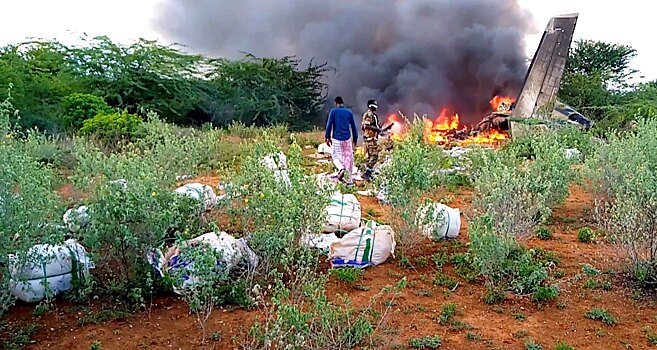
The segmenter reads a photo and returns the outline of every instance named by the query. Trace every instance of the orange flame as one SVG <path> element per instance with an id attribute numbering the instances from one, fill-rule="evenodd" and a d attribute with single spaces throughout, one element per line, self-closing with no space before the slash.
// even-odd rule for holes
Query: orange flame
<path id="1" fill-rule="evenodd" d="M 454 143 L 462 145 L 471 144 L 478 144 L 489 145 L 496 144 L 508 138 L 507 133 L 494 130 L 480 133 L 468 137 L 462 140 L 454 140 L 454 133 L 460 131 L 464 131 L 468 128 L 460 125 L 460 118 L 458 113 L 451 114 L 449 108 L 442 108 L 438 117 L 434 120 L 425 119 L 424 124 L 424 138 L 426 143 L 445 144 Z M 397 142 L 402 141 L 405 136 L 405 131 L 403 125 L 398 116 L 393 114 L 388 117 L 388 122 L 396 122 L 390 132 L 390 140 Z M 504 102 L 507 111 L 515 100 L 513 98 L 505 96 L 495 96 L 490 102 L 494 111 L 498 111 Z"/>
<path id="2" fill-rule="evenodd" d="M 495 96 L 490 102 L 493 111 L 499 111 L 502 104 L 504 103 L 507 107 L 508 109 L 515 101 L 516 100 L 512 98 L 507 96 Z"/>

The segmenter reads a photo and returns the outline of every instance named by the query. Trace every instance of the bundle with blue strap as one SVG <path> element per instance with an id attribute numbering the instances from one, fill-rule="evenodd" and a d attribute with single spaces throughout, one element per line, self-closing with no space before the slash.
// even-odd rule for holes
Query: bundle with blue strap
<path id="1" fill-rule="evenodd" d="M 331 244 L 329 255 L 329 259 L 332 267 L 348 267 L 363 268 L 383 264 L 391 255 L 394 259 L 394 251 L 396 246 L 394 230 L 389 226 L 385 225 L 380 225 L 373 221 L 369 221 L 364 226 L 351 231 L 338 241 Z"/>

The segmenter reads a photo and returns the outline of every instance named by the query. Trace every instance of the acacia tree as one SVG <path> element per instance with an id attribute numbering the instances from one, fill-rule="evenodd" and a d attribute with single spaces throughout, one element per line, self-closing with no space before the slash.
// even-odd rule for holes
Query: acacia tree
<path id="1" fill-rule="evenodd" d="M 186 53 L 181 46 L 164 46 L 155 41 L 140 40 L 130 45 L 120 45 L 105 37 L 83 38 L 84 45 L 70 47 L 55 41 L 35 42 L 0 47 L 0 87 L 14 83 L 15 102 L 24 117 L 23 126 L 41 126 L 53 129 L 78 125 L 71 120 L 69 99 L 64 99 L 68 95 L 79 93 L 97 96 L 113 107 L 145 117 L 149 110 L 157 112 L 164 120 L 180 124 L 198 124 L 210 122 L 220 126 L 236 120 L 248 125 L 287 124 L 298 129 L 305 127 L 315 118 L 324 102 L 326 90 L 323 80 L 326 65 L 316 65 L 312 61 L 303 69 L 299 60 L 292 57 L 276 58 L 257 58 L 249 54 L 243 60 L 231 61 Z M 89 118 L 86 112 L 76 116 L 75 120 Z"/>
<path id="2" fill-rule="evenodd" d="M 69 49 L 71 67 L 75 72 L 83 86 L 95 95 L 103 97 L 110 105 L 138 114 L 145 115 L 147 110 L 153 110 L 166 120 L 173 122 L 184 123 L 187 114 L 203 101 L 209 99 L 209 90 L 202 87 L 201 78 L 207 59 L 199 55 L 191 55 L 183 52 L 175 46 L 163 46 L 154 41 L 140 40 L 130 46 L 123 46 L 115 43 L 106 37 L 98 37 L 87 41 L 85 45 Z"/>
<path id="3" fill-rule="evenodd" d="M 62 98 L 68 95 L 76 89 L 75 78 L 67 69 L 66 47 L 56 42 L 27 42 L 9 45 L 0 48 L 0 89 L 3 93 L 0 98 L 5 98 L 4 91 L 8 86 L 12 84 L 12 100 L 16 108 L 20 110 L 21 117 L 20 124 L 25 127 L 37 127 L 49 130 L 55 130 L 60 123 L 58 116 L 60 111 L 59 104 Z"/>
<path id="4" fill-rule="evenodd" d="M 634 94 L 642 87 L 630 84 L 630 76 L 638 71 L 630 68 L 631 60 L 636 57 L 637 51 L 630 46 L 590 40 L 579 40 L 570 51 L 563 78 L 560 91 L 560 100 L 577 108 L 586 115 L 596 121 L 601 130 L 611 127 L 615 128 L 620 127 L 629 120 L 634 118 L 635 113 L 643 102 L 637 100 L 637 96 L 646 96 L 641 94 Z M 635 97 L 629 98 L 633 94 Z"/>
<path id="5" fill-rule="evenodd" d="M 210 76 L 213 83 L 220 93 L 222 104 L 219 115 L 220 120 L 224 123 L 237 120 L 248 125 L 260 125 L 287 124 L 294 128 L 301 128 L 306 127 L 321 109 L 326 97 L 326 85 L 322 80 L 327 69 L 325 64 L 316 65 L 311 61 L 306 69 L 299 69 L 301 61 L 293 57 L 285 57 L 280 59 L 266 58 L 258 58 L 249 54 L 239 61 L 217 60 L 212 62 L 217 66 Z"/>

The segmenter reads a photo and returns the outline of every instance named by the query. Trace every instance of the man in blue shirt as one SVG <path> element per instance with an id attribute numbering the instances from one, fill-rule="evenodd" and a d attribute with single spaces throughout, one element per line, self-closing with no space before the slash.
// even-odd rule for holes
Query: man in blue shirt
<path id="1" fill-rule="evenodd" d="M 354 163 L 354 147 L 356 146 L 358 138 L 358 133 L 353 113 L 345 107 L 342 97 L 339 96 L 334 99 L 336 107 L 331 110 L 328 118 L 325 137 L 327 145 L 332 146 L 332 153 L 333 161 L 338 171 L 337 179 L 348 184 L 353 184 L 353 178 L 352 174 Z M 348 174 L 348 181 L 343 180 L 346 174 Z"/>

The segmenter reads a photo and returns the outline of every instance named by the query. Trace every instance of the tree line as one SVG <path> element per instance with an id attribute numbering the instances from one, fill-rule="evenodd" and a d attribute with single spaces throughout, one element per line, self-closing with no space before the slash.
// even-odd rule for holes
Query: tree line
<path id="1" fill-rule="evenodd" d="M 279 58 L 260 58 L 247 54 L 241 60 L 230 60 L 186 53 L 180 46 L 166 46 L 154 41 L 140 40 L 130 45 L 120 45 L 105 37 L 83 38 L 83 45 L 69 46 L 57 41 L 33 41 L 7 45 L 0 49 L 0 97 L 4 97 L 5 88 L 9 86 L 13 104 L 20 112 L 19 125 L 26 128 L 36 127 L 49 132 L 77 132 L 81 130 L 92 133 L 100 129 L 114 129 L 117 121 L 132 125 L 152 111 L 168 122 L 183 125 L 200 125 L 210 123 L 215 126 L 224 126 L 232 122 L 260 126 L 286 124 L 297 131 L 323 122 L 327 87 L 324 81 L 328 66 L 311 61 L 304 64 L 294 56 Z M 631 60 L 636 57 L 637 51 L 630 46 L 580 39 L 571 48 L 560 90 L 559 99 L 575 108 L 596 123 L 596 128 L 602 132 L 610 128 L 623 128 L 636 118 L 657 115 L 657 81 L 637 84 L 631 82 L 635 71 L 630 68 Z M 100 115 L 96 121 L 89 120 Z"/>
<path id="2" fill-rule="evenodd" d="M 657 115 L 657 81 L 634 83 L 633 80 L 638 72 L 630 68 L 631 61 L 637 56 L 637 51 L 630 46 L 590 40 L 577 40 L 570 51 L 566 65 L 559 95 L 560 100 L 576 108 L 585 116 L 593 120 L 596 124 L 596 130 L 600 133 L 610 129 L 620 129 L 628 127 L 635 120 Z"/>
<path id="3" fill-rule="evenodd" d="M 148 111 L 155 111 L 166 121 L 183 125 L 198 125 L 211 123 L 215 126 L 221 126 L 234 122 L 259 126 L 285 123 L 295 130 L 307 127 L 317 119 L 326 98 L 326 86 L 323 80 L 327 68 L 325 64 L 316 64 L 312 61 L 302 66 L 302 62 L 293 56 L 280 58 L 260 58 L 247 54 L 240 60 L 217 59 L 184 52 L 180 46 L 164 46 L 155 41 L 140 40 L 130 45 L 120 45 L 105 37 L 83 38 L 84 45 L 69 46 L 57 41 L 34 41 L 8 45 L 0 48 L 0 88 L 9 87 L 13 104 L 20 112 L 19 126 L 33 127 L 52 132 L 81 130 L 84 121 L 98 114 L 125 113 L 145 117 Z"/>

